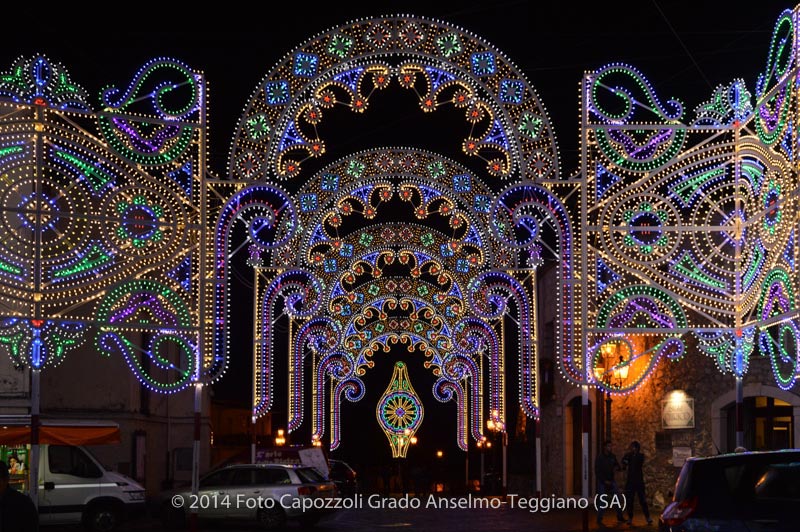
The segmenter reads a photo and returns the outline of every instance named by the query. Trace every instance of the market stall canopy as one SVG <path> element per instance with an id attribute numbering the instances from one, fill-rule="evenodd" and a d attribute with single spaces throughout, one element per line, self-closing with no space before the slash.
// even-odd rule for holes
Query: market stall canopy
<path id="1" fill-rule="evenodd" d="M 72 445 L 88 445 L 115 444 L 120 442 L 120 436 L 119 425 L 115 422 L 87 420 L 44 419 L 40 421 L 39 444 Z M 30 416 L 0 416 L 0 445 L 24 445 L 31 443 L 31 427 Z"/>

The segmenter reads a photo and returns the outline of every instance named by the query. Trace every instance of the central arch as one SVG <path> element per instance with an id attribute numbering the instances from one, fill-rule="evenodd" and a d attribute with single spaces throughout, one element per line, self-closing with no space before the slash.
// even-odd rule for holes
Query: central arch
<path id="1" fill-rule="evenodd" d="M 505 431 L 507 357 L 517 352 L 519 403 L 528 416 L 538 416 L 537 366 L 534 288 L 536 269 L 546 257 L 560 262 L 563 323 L 557 353 L 571 352 L 572 284 L 570 222 L 563 205 L 551 192 L 534 181 L 559 179 L 557 147 L 546 112 L 530 85 L 504 55 L 470 33 L 447 24 L 422 18 L 389 16 L 347 24 L 315 37 L 288 55 L 257 87 L 241 120 L 232 145 L 228 181 L 216 184 L 219 217 L 215 258 L 215 307 L 222 310 L 231 292 L 230 263 L 247 248 L 247 263 L 255 268 L 258 315 L 255 346 L 254 417 L 272 408 L 273 357 L 288 355 L 288 427 L 291 432 L 303 425 L 306 390 L 311 390 L 312 439 L 319 442 L 326 433 L 324 414 L 330 404 L 330 448 L 338 446 L 339 401 L 363 399 L 371 356 L 383 341 L 406 341 L 419 348 L 437 379 L 433 392 L 436 399 L 458 403 L 457 445 L 466 450 L 468 434 L 481 441 L 487 414 L 495 426 Z M 392 83 L 417 96 L 421 114 L 449 105 L 462 112 L 468 133 L 455 135 L 443 154 L 415 148 L 383 147 L 352 153 L 323 166 L 331 138 L 323 138 L 318 127 L 337 104 L 357 113 L 369 112 L 371 100 Z M 231 336 L 227 312 L 217 316 L 214 349 L 225 349 Z M 289 340 L 276 339 L 274 322 L 289 316 Z M 456 159 L 485 161 L 484 169 L 472 172 Z M 246 229 L 246 242 L 235 241 L 236 225 Z"/>

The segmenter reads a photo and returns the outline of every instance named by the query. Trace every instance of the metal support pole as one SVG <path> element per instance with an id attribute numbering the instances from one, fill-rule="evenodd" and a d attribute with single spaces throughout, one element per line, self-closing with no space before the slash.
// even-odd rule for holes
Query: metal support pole
<path id="1" fill-rule="evenodd" d="M 541 430 L 541 420 L 537 418 L 534 423 L 535 437 L 535 453 L 536 475 L 536 496 L 541 498 L 542 488 L 542 471 L 541 448 L 541 438 L 540 434 Z"/>
<path id="2" fill-rule="evenodd" d="M 581 445 L 582 463 L 581 467 L 582 473 L 582 486 L 581 493 L 584 500 L 589 500 L 589 440 L 591 417 L 591 411 L 589 405 L 589 385 L 581 385 L 582 411 L 582 438 Z M 588 531 L 588 524 L 589 511 L 588 508 L 583 511 L 583 531 Z"/>
<path id="3" fill-rule="evenodd" d="M 502 494 L 504 498 L 507 494 L 507 455 L 508 435 L 505 429 L 502 434 Z"/>
<path id="4" fill-rule="evenodd" d="M 40 428 L 40 369 L 31 368 L 31 405 L 30 409 L 31 427 L 31 451 L 29 473 L 29 493 L 32 500 L 38 510 L 39 474 L 40 450 L 39 440 Z"/>
<path id="5" fill-rule="evenodd" d="M 251 426 L 252 432 L 251 438 L 250 463 L 252 464 L 256 464 L 256 454 L 257 436 L 256 432 L 257 424 L 257 419 L 254 415 L 251 418 L 252 424 L 252 428 Z"/>
<path id="6" fill-rule="evenodd" d="M 469 475 L 469 453 L 468 449 L 467 449 L 465 461 L 465 484 L 467 492 L 471 491 L 470 490 Z"/>
<path id="7" fill-rule="evenodd" d="M 743 399 L 743 382 L 742 377 L 736 377 L 736 447 L 744 447 L 744 422 Z"/>
<path id="8" fill-rule="evenodd" d="M 202 390 L 203 384 L 197 381 L 194 386 L 194 431 L 193 454 L 191 491 L 192 489 L 193 500 L 197 500 L 199 489 L 200 444 L 201 430 Z M 198 510 L 197 505 L 192 505 L 190 509 L 189 522 L 191 531 L 196 532 L 198 528 Z"/>
<path id="9" fill-rule="evenodd" d="M 612 427 L 611 423 L 612 419 L 612 401 L 610 392 L 606 391 L 605 392 L 605 440 L 612 440 Z"/>
<path id="10" fill-rule="evenodd" d="M 480 454 L 480 475 L 479 484 L 482 493 L 485 489 L 484 481 L 485 471 L 485 464 L 484 460 L 485 456 L 485 451 L 482 447 Z"/>

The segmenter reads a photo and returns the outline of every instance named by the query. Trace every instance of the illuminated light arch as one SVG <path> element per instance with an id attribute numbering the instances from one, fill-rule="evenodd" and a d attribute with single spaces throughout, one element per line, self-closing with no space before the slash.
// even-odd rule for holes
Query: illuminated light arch
<path id="1" fill-rule="evenodd" d="M 317 135 L 316 125 L 324 118 L 326 108 L 341 102 L 356 112 L 368 112 L 369 99 L 395 80 L 400 86 L 416 91 L 422 111 L 434 111 L 439 105 L 450 104 L 464 109 L 466 121 L 476 125 L 469 137 L 453 145 L 473 156 L 487 149 L 501 153 L 500 158 L 489 158 L 487 169 L 490 174 L 508 177 L 518 174 L 524 177 L 558 176 L 557 149 L 546 112 L 524 76 L 500 52 L 470 33 L 442 22 L 423 18 L 388 16 L 362 20 L 335 28 L 312 39 L 286 56 L 259 85 L 246 108 L 233 143 L 230 159 L 230 175 L 240 179 L 265 179 L 272 175 L 290 179 L 300 174 L 303 159 L 291 158 L 287 154 L 297 151 L 305 158 L 323 156 L 326 142 Z"/>
<path id="2" fill-rule="evenodd" d="M 323 293 L 321 282 L 311 273 L 301 269 L 293 269 L 279 273 L 264 290 L 259 300 L 259 322 L 262 326 L 261 340 L 256 346 L 254 376 L 255 380 L 254 415 L 259 416 L 268 411 L 272 402 L 272 361 L 274 341 L 273 312 L 280 307 L 290 318 L 301 319 L 313 317 L 322 307 Z"/>
<path id="3" fill-rule="evenodd" d="M 213 278 L 217 280 L 214 287 L 210 310 L 214 317 L 214 326 L 209 332 L 212 341 L 206 347 L 212 351 L 214 362 L 214 373 L 219 374 L 224 371 L 230 346 L 230 299 L 232 278 L 230 260 L 235 251 L 232 234 L 236 231 L 237 224 L 243 225 L 248 238 L 256 249 L 255 257 L 259 256 L 257 250 L 268 249 L 291 237 L 295 231 L 295 211 L 292 201 L 286 193 L 278 188 L 268 185 L 254 185 L 234 192 L 218 210 L 214 232 L 208 237 L 213 239 L 214 258 L 213 263 Z M 264 398 L 268 395 L 268 391 L 261 390 Z"/>
<path id="4" fill-rule="evenodd" d="M 531 286 L 514 279 L 513 271 L 532 272 L 539 264 L 540 234 L 536 226 L 543 218 L 555 225 L 566 211 L 544 188 L 531 184 L 522 200 L 509 192 L 504 203 L 479 177 L 441 155 L 411 148 L 384 148 L 360 152 L 331 163 L 306 181 L 292 196 L 292 227 L 303 227 L 269 248 L 251 240 L 251 264 L 257 266 L 259 312 L 255 414 L 268 410 L 272 345 L 270 318 L 285 312 L 286 298 L 271 289 L 283 270 L 303 268 L 325 292 L 316 298 L 320 307 L 307 317 L 292 317 L 289 366 L 289 430 L 295 431 L 302 425 L 305 379 L 312 381 L 312 440 L 319 441 L 324 437 L 327 412 L 331 411 L 330 436 L 332 450 L 340 445 L 341 400 L 357 401 L 363 398 L 366 374 L 375 350 L 389 350 L 400 341 L 427 354 L 426 364 L 439 377 L 432 393 L 437 400 L 457 402 L 457 444 L 466 450 L 469 436 L 483 440 L 484 396 L 497 426 L 505 427 L 505 340 L 501 322 L 509 311 L 519 321 L 520 401 L 529 415 L 537 416 L 536 367 Z M 510 233 L 502 238 L 516 238 L 514 225 L 529 233 L 523 242 L 510 246 L 496 234 L 500 208 Z M 239 194 L 262 184 L 247 185 Z M 508 308 L 502 298 L 512 298 Z"/>

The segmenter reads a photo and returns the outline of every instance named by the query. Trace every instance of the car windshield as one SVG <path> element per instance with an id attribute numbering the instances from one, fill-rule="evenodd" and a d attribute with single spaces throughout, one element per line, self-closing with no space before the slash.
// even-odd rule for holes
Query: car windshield
<path id="1" fill-rule="evenodd" d="M 312 468 L 308 467 L 298 468 L 295 471 L 300 479 L 304 483 L 315 483 L 326 482 L 326 479 L 316 470 Z"/>

